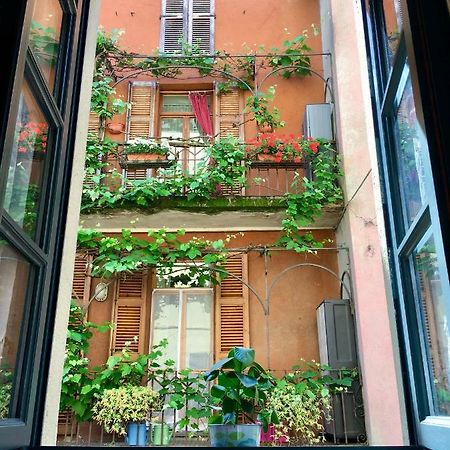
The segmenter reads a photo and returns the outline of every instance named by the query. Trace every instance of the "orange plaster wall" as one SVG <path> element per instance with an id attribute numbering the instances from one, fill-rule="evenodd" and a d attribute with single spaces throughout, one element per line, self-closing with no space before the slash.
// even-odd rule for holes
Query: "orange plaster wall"
<path id="1" fill-rule="evenodd" d="M 250 345 L 256 350 L 257 360 L 264 365 L 276 370 L 290 369 L 301 357 L 307 360 L 318 359 L 316 308 L 323 299 L 339 298 L 339 282 L 325 271 L 313 268 L 304 268 L 291 271 L 281 278 L 272 293 L 268 318 L 269 332 L 270 360 L 267 348 L 266 319 L 262 309 L 254 294 L 250 294 L 249 306 L 250 320 Z M 276 275 L 289 266 L 302 263 L 310 263 L 319 264 L 337 272 L 337 253 L 333 251 L 322 251 L 315 255 L 299 255 L 294 252 L 274 251 L 267 257 L 268 279 L 269 286 Z M 265 299 L 264 258 L 257 252 L 251 252 L 249 256 L 249 284 Z M 242 235 L 237 234 L 228 245 L 233 248 L 272 243 L 278 238 L 279 232 L 247 232 Z M 106 301 L 102 303 L 92 302 L 89 312 L 89 320 L 99 324 L 111 320 L 113 300 L 113 287 L 111 287 Z M 91 346 L 90 357 L 93 365 L 99 365 L 107 359 L 109 350 L 109 333 L 96 333 Z M 226 238 L 226 233 L 215 232 L 198 234 L 197 236 L 212 240 Z M 315 233 L 317 239 L 333 238 L 333 232 L 323 231 Z M 193 234 L 187 233 L 184 239 L 191 239 Z M 148 330 L 144 340 L 148 343 Z M 146 235 L 135 235 L 141 239 Z"/>
<path id="2" fill-rule="evenodd" d="M 321 36 L 314 36 L 311 25 L 320 25 L 319 1 L 306 0 L 285 0 L 278 2 L 271 0 L 215 0 L 216 19 L 215 24 L 215 48 L 234 54 L 245 54 L 249 50 L 264 53 L 274 47 L 282 49 L 284 41 L 291 39 L 305 31 L 309 34 L 308 43 L 314 52 L 321 52 Z M 100 21 L 101 27 L 107 31 L 118 29 L 124 31 L 119 40 L 120 46 L 130 51 L 148 54 L 159 47 L 161 0 L 142 0 L 138 1 L 116 0 L 103 0 Z M 289 80 L 284 80 L 281 76 L 273 75 L 266 80 L 260 88 L 264 92 L 271 86 L 276 86 L 276 96 L 272 106 L 276 106 L 280 111 L 281 117 L 286 123 L 285 127 L 276 131 L 280 133 L 301 133 L 305 104 L 323 102 L 324 88 L 322 80 L 316 76 L 301 78 L 293 77 Z M 206 81 L 198 78 L 187 81 L 179 80 L 160 80 L 167 90 L 170 86 L 185 85 Z M 312 68 L 322 75 L 322 56 L 311 57 Z M 253 137 L 257 131 L 254 122 L 248 122 L 245 127 L 245 139 Z M 127 99 L 127 81 L 116 89 L 120 98 Z M 125 123 L 125 116 L 116 116 L 113 121 Z M 258 76 L 261 80 L 267 72 L 262 70 Z M 260 49 L 260 45 L 264 45 L 264 49 Z M 145 79 L 144 75 L 137 79 Z"/>

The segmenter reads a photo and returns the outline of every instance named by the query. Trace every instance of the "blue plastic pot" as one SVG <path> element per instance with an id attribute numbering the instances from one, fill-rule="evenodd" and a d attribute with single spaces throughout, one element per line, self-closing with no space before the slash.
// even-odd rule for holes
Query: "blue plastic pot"
<path id="1" fill-rule="evenodd" d="M 147 443 L 147 427 L 145 422 L 141 423 L 136 423 L 128 423 L 127 430 L 126 443 L 131 446 L 145 446 Z"/>

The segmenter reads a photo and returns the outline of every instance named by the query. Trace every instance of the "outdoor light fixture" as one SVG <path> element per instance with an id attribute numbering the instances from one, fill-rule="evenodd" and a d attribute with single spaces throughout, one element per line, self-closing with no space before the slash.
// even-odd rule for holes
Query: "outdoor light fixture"
<path id="1" fill-rule="evenodd" d="M 108 293 L 108 284 L 102 282 L 98 284 L 97 284 L 95 288 L 94 295 L 95 300 L 99 302 L 103 302 L 107 299 Z"/>

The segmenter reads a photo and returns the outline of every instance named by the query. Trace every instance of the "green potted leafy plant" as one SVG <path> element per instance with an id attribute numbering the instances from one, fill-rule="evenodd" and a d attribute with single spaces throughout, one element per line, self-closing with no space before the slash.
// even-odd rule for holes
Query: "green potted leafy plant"
<path id="1" fill-rule="evenodd" d="M 125 151 L 128 161 L 147 161 L 166 160 L 169 153 L 170 147 L 168 140 L 162 139 L 159 141 L 141 138 L 137 138 L 128 143 L 125 148 Z"/>
<path id="2" fill-rule="evenodd" d="M 149 418 L 152 410 L 161 409 L 161 399 L 158 393 L 146 386 L 126 386 L 118 388 L 110 389 L 105 390 L 93 407 L 93 419 L 102 425 L 108 433 L 114 432 L 120 435 L 127 436 L 127 443 L 130 445 L 145 445 L 147 441 L 146 430 L 146 422 Z"/>
<path id="3" fill-rule="evenodd" d="M 278 423 L 278 419 L 275 413 L 266 407 L 267 394 L 273 389 L 275 383 L 271 375 L 265 371 L 262 366 L 255 362 L 255 350 L 250 348 L 234 347 L 228 354 L 227 358 L 222 359 L 212 366 L 205 376 L 206 381 L 218 381 L 211 386 L 210 392 L 212 409 L 216 412 L 209 419 L 209 430 L 212 447 L 226 447 L 259 446 L 260 441 L 261 425 L 267 430 L 269 423 Z"/>

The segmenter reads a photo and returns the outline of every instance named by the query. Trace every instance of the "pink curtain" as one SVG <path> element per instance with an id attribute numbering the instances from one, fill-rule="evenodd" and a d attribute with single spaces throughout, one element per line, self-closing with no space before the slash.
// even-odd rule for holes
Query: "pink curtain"
<path id="1" fill-rule="evenodd" d="M 190 92 L 189 97 L 196 119 L 201 129 L 202 132 L 212 139 L 213 133 L 213 128 L 210 113 L 208 106 L 207 97 L 205 93 L 195 92 Z"/>

